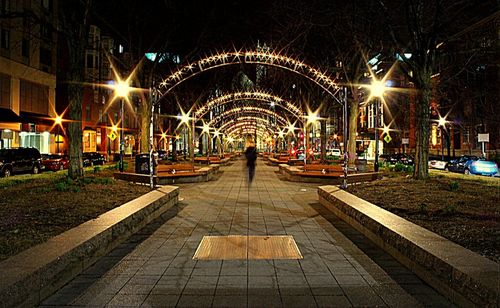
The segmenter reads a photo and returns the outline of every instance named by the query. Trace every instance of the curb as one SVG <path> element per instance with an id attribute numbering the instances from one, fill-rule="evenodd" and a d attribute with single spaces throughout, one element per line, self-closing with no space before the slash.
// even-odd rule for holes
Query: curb
<path id="1" fill-rule="evenodd" d="M 443 295 L 459 306 L 468 307 L 472 306 L 487 307 L 498 307 L 500 303 L 500 265 L 484 257 L 450 241 L 432 232 L 334 186 L 319 186 L 318 193 L 320 203 L 340 218 L 362 233 L 408 268 Z"/>
<path id="2" fill-rule="evenodd" d="M 61 234 L 50 239 L 46 242 L 35 246 L 9 258 L 0 263 L 0 302 L 2 307 L 25 306 L 35 306 L 82 272 L 131 235 L 159 216 L 178 202 L 178 187 L 165 186 L 137 198 Z"/>

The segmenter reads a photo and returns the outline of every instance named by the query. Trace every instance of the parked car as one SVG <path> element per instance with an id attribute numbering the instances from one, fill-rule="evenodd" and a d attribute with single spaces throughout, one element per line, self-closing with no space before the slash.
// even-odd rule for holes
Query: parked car
<path id="1" fill-rule="evenodd" d="M 468 155 L 464 155 L 456 159 L 452 160 L 446 165 L 445 170 L 467 174 L 475 174 L 493 176 L 498 173 L 498 167 L 496 163 L 491 161 L 486 160 L 477 156 Z"/>
<path id="2" fill-rule="evenodd" d="M 15 148 L 11 149 L 0 149 L 0 175 L 4 177 L 9 177 L 10 175 L 15 173 L 30 172 L 34 174 L 38 174 L 42 168 L 41 155 L 38 149 L 34 148 Z"/>
<path id="3" fill-rule="evenodd" d="M 447 162 L 442 160 L 436 159 L 430 159 L 428 163 L 428 167 L 431 168 L 436 169 L 445 170 L 446 166 L 449 163 Z"/>
<path id="4" fill-rule="evenodd" d="M 334 156 L 336 158 L 340 158 L 342 155 L 341 150 L 339 149 L 332 149 L 328 151 L 327 156 Z"/>
<path id="5" fill-rule="evenodd" d="M 399 163 L 407 165 L 413 165 L 414 163 L 414 159 L 411 155 L 402 153 L 394 153 L 396 154 L 391 154 L 385 161 L 392 165 L 395 164 Z"/>
<path id="6" fill-rule="evenodd" d="M 69 162 L 69 158 L 67 155 L 53 154 L 42 154 L 42 159 L 41 161 L 44 167 L 45 167 L 44 170 L 48 170 L 53 171 L 68 169 Z"/>
<path id="7" fill-rule="evenodd" d="M 87 153 L 83 153 L 83 165 L 84 167 L 96 165 L 103 165 L 106 161 L 106 160 L 105 156 L 99 153 L 95 152 L 85 152 Z"/>

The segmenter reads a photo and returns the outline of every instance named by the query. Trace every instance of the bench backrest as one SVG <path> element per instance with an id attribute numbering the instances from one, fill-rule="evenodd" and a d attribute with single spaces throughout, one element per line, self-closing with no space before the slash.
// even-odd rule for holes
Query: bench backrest
<path id="1" fill-rule="evenodd" d="M 194 172 L 194 166 L 191 164 L 174 164 L 170 165 L 158 165 L 157 168 L 158 172 L 171 172 L 174 170 L 177 172 L 187 171 L 190 172 Z"/>
<path id="2" fill-rule="evenodd" d="M 324 171 L 328 173 L 339 172 L 343 172 L 343 167 L 340 165 L 333 165 L 315 164 L 306 164 L 304 167 L 304 171 L 319 171 L 326 170 Z"/>

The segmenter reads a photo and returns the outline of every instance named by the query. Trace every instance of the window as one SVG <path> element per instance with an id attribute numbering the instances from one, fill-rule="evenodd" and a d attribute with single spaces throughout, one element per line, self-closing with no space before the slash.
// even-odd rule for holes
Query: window
<path id="1" fill-rule="evenodd" d="M 10 34 L 9 30 L 3 29 L 1 31 L 1 44 L 0 42 L 1 48 L 5 49 L 9 49 L 10 38 Z"/>
<path id="2" fill-rule="evenodd" d="M 43 22 L 40 26 L 40 34 L 42 38 L 50 40 L 52 37 L 52 32 L 50 24 L 44 23 Z"/>
<path id="3" fill-rule="evenodd" d="M 22 52 L 22 56 L 26 58 L 29 58 L 30 49 L 29 40 L 27 39 L 23 39 L 22 42 L 22 48 L 21 46 Z"/>
<path id="4" fill-rule="evenodd" d="M 41 49 L 40 47 L 40 63 L 44 65 L 46 65 L 50 67 L 52 64 L 52 54 L 51 50 L 47 49 L 42 47 Z"/>
<path id="5" fill-rule="evenodd" d="M 48 94 L 49 90 L 48 86 L 46 86 L 21 79 L 20 84 L 20 110 L 22 111 L 48 115 L 48 110 L 49 103 Z"/>
<path id="6" fill-rule="evenodd" d="M 91 108 L 88 104 L 85 108 L 85 117 L 86 121 L 91 121 Z"/>
<path id="7" fill-rule="evenodd" d="M 50 11 L 52 10 L 52 0 L 42 0 L 42 7 L 47 10 Z"/>
<path id="8" fill-rule="evenodd" d="M 8 12 L 10 9 L 10 0 L 0 0 L 1 1 L 0 4 L 0 13 L 4 14 Z"/>
<path id="9" fill-rule="evenodd" d="M 10 108 L 10 76 L 3 74 L 0 73 L 0 107 Z"/>
<path id="10" fill-rule="evenodd" d="M 94 58 L 92 54 L 87 54 L 86 65 L 87 68 L 94 68 Z"/>
<path id="11" fill-rule="evenodd" d="M 103 121 L 103 110 L 101 109 L 99 109 L 99 118 L 98 122 L 102 123 Z"/>
<path id="12" fill-rule="evenodd" d="M 20 146 L 23 147 L 28 148 L 33 147 L 38 149 L 40 153 L 50 153 L 49 149 L 50 135 L 48 132 L 41 133 L 27 132 L 24 131 L 20 133 Z"/>

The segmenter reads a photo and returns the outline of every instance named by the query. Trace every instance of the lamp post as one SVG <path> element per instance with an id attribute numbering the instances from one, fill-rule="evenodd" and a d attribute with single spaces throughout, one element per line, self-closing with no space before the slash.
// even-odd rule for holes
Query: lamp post
<path id="1" fill-rule="evenodd" d="M 343 182 L 341 187 L 346 190 L 348 186 L 347 182 L 348 168 L 349 155 L 348 148 L 348 133 L 349 135 L 348 126 L 348 106 L 347 91 L 347 87 L 344 87 L 343 100 L 343 131 L 344 137 L 343 135 L 344 147 L 344 160 L 343 169 L 344 173 Z"/>
<path id="2" fill-rule="evenodd" d="M 120 152 L 119 171 L 122 172 L 124 171 L 124 166 L 123 162 L 124 150 L 125 145 L 123 136 L 124 124 L 123 125 L 124 119 L 124 101 L 128 96 L 130 89 L 127 78 L 127 80 L 118 80 L 116 83 L 114 88 L 115 92 L 115 97 L 120 98 Z"/>
<path id="3" fill-rule="evenodd" d="M 62 123 L 62 117 L 59 115 L 58 114 L 54 120 L 54 122 L 56 126 L 56 136 L 55 140 L 57 149 L 57 153 L 59 153 L 59 147 L 60 139 L 59 141 L 60 131 L 60 127 Z"/>
<path id="4" fill-rule="evenodd" d="M 371 96 L 375 98 L 374 104 L 375 108 L 374 115 L 374 130 L 375 148 L 375 152 L 374 171 L 377 172 L 379 171 L 378 161 L 379 151 L 378 130 L 379 124 L 379 116 L 378 112 L 380 107 L 379 104 L 380 99 L 382 98 L 385 90 L 384 81 L 374 79 L 372 82 L 370 89 L 371 89 Z"/>
<path id="5" fill-rule="evenodd" d="M 444 161 L 444 137 L 446 121 L 446 118 L 440 116 L 438 122 L 438 126 L 440 127 L 441 131 L 441 151 L 442 161 Z"/>

